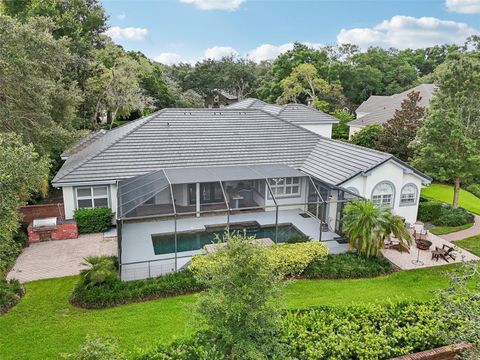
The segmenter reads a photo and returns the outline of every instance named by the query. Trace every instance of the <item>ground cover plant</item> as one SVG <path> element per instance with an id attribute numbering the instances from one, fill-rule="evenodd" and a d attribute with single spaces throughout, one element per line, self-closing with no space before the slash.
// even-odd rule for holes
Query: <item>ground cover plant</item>
<path id="1" fill-rule="evenodd" d="M 349 253 L 337 254 L 329 254 L 326 261 L 316 261 L 311 263 L 305 270 L 304 274 L 307 279 L 349 279 L 374 277 L 388 274 L 393 271 L 393 267 L 389 261 L 382 256 L 376 257 L 365 257 L 353 252 L 347 252 Z"/>
<path id="2" fill-rule="evenodd" d="M 198 294 L 192 294 L 130 304 L 99 310 L 87 310 L 70 305 L 69 299 L 75 286 L 79 280 L 79 276 L 30 282 L 25 284 L 26 294 L 18 304 L 0 319 L 0 358 L 5 360 L 16 359 L 44 359 L 57 358 L 59 353 L 71 353 L 77 351 L 87 335 L 102 337 L 109 337 L 116 340 L 121 351 L 131 354 L 138 347 L 143 349 L 159 342 L 168 343 L 183 335 L 189 335 L 196 329 L 190 325 L 193 310 Z M 397 272 L 385 276 L 367 279 L 341 280 L 297 280 L 287 282 L 282 290 L 285 308 L 294 310 L 315 306 L 337 306 L 379 304 L 384 304 L 390 301 L 399 302 L 405 300 L 428 301 L 434 297 L 433 291 L 448 287 L 448 279 L 444 274 L 452 265 L 431 268 Z"/>

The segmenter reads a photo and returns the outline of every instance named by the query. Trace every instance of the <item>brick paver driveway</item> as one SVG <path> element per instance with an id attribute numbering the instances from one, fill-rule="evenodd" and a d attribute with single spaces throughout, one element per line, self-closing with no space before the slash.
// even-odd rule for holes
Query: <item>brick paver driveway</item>
<path id="1" fill-rule="evenodd" d="M 43 279 L 60 277 L 74 275 L 78 274 L 82 268 L 81 264 L 85 256 L 113 255 L 117 255 L 117 240 L 110 238 L 105 239 L 102 233 L 95 234 L 80 235 L 78 239 L 41 242 L 27 247 L 18 258 L 12 271 L 8 274 L 7 279 L 15 278 L 22 282 Z"/>

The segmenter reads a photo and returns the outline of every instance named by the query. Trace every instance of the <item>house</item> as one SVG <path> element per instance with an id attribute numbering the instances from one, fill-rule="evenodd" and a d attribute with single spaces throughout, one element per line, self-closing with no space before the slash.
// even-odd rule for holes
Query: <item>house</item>
<path id="1" fill-rule="evenodd" d="M 356 119 L 349 122 L 348 125 L 350 129 L 349 134 L 350 137 L 368 125 L 375 124 L 381 125 L 393 118 L 396 109 L 401 109 L 401 102 L 406 99 L 408 94 L 414 91 L 420 93 L 421 99 L 418 105 L 427 108 L 436 89 L 435 84 L 422 84 L 398 94 L 396 94 L 389 96 L 378 96 L 372 95 L 356 109 Z"/>
<path id="2" fill-rule="evenodd" d="M 332 134 L 332 128 L 333 124 L 337 124 L 340 121 L 335 117 L 313 108 L 302 104 L 288 104 L 284 105 L 268 104 L 258 99 L 252 98 L 248 98 L 228 106 L 228 108 L 235 109 L 260 109 L 287 121 L 300 126 L 315 133 L 326 137 L 331 138 Z"/>
<path id="3" fill-rule="evenodd" d="M 238 97 L 223 90 L 214 90 L 212 93 L 204 97 L 205 107 L 206 108 L 222 108 L 238 101 Z"/>
<path id="4" fill-rule="evenodd" d="M 429 178 L 391 155 L 330 139 L 303 126 L 305 109 L 295 106 L 270 111 L 262 107 L 211 109 L 164 109 L 112 130 L 98 134 L 87 146 L 75 146 L 65 155 L 66 161 L 53 180 L 53 186 L 62 188 L 66 219 L 71 219 L 77 208 L 107 206 L 112 208 L 116 215 L 120 264 L 122 280 L 139 279 L 174 271 L 187 265 L 192 255 L 199 253 L 204 245 L 211 243 L 226 229 L 245 231 L 260 238 L 269 238 L 276 242 L 285 242 L 293 235 L 305 235 L 328 244 L 331 254 L 346 251 L 347 246 L 343 240 L 341 219 L 344 205 L 359 197 L 372 199 L 378 205 L 390 208 L 411 223 L 416 220 L 420 189 L 430 182 Z"/>

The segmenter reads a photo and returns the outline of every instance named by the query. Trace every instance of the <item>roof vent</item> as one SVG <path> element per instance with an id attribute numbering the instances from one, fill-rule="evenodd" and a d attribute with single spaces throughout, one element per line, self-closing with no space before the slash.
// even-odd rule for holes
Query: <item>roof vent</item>
<path id="1" fill-rule="evenodd" d="M 192 115 L 192 112 L 184 112 L 184 115 Z"/>

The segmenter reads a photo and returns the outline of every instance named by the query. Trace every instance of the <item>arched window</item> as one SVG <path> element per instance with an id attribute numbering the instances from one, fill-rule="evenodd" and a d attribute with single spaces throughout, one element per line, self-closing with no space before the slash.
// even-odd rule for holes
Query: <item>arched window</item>
<path id="1" fill-rule="evenodd" d="M 394 204 L 395 188 L 392 182 L 384 181 L 379 183 L 375 187 L 372 192 L 372 201 L 375 205 L 383 207 L 388 207 L 392 208 Z"/>
<path id="2" fill-rule="evenodd" d="M 418 192 L 418 189 L 416 185 L 412 183 L 409 183 L 404 186 L 401 191 L 400 204 L 400 205 L 405 206 L 411 206 L 416 205 Z"/>

